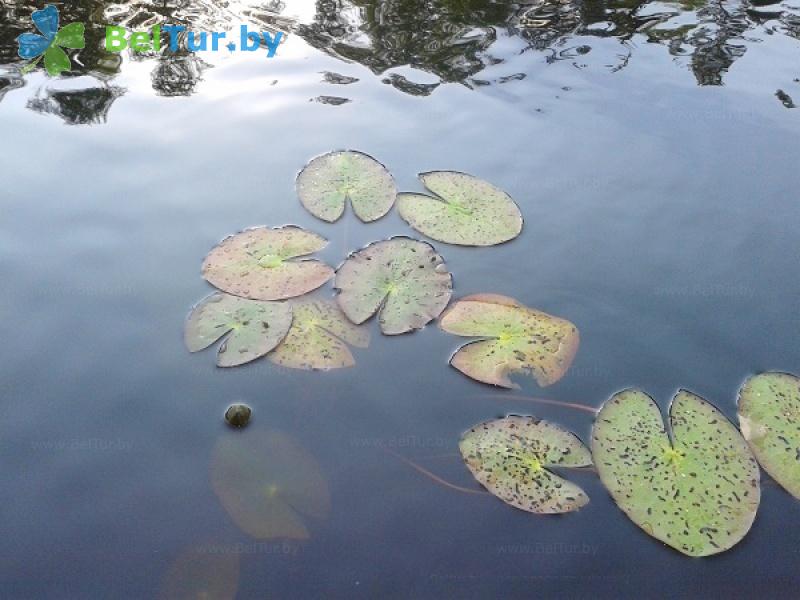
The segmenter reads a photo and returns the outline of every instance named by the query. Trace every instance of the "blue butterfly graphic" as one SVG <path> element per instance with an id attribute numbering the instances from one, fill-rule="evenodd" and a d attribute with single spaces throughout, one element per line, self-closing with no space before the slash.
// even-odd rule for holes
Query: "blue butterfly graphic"
<path id="1" fill-rule="evenodd" d="M 34 63 L 29 64 L 23 72 L 29 71 L 44 57 L 45 67 L 49 75 L 56 76 L 71 69 L 71 62 L 62 48 L 81 49 L 85 47 L 84 32 L 84 25 L 79 23 L 69 24 L 59 31 L 59 11 L 54 5 L 48 5 L 44 9 L 33 12 L 32 19 L 34 24 L 41 34 L 25 33 L 17 37 L 18 47 L 18 55 L 25 60 L 36 59 Z"/>

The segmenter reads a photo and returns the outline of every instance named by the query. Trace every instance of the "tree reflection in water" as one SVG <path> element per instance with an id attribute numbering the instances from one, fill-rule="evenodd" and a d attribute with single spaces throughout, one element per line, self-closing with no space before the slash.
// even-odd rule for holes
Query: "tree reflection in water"
<path id="1" fill-rule="evenodd" d="M 488 66 L 506 60 L 509 56 L 493 56 L 492 47 L 500 34 L 525 40 L 524 52 L 536 51 L 545 53 L 546 61 L 577 60 L 592 50 L 591 38 L 612 38 L 620 43 L 617 63 L 608 67 L 613 71 L 623 69 L 632 58 L 637 44 L 644 42 L 664 45 L 673 56 L 687 58 L 689 68 L 699 85 L 721 85 L 726 72 L 735 61 L 744 55 L 748 42 L 758 41 L 758 35 L 780 33 L 797 39 L 800 32 L 800 17 L 790 5 L 771 0 L 652 2 L 633 0 L 526 0 L 519 2 L 464 0 L 318 0 L 313 23 L 298 25 L 294 30 L 315 47 L 340 58 L 358 62 L 380 75 L 394 67 L 408 65 L 435 75 L 443 82 L 457 82 L 480 85 L 493 83 L 472 77 Z M 392 83 L 399 90 L 414 94 L 429 93 L 406 81 Z M 525 73 L 516 73 L 495 81 L 501 83 L 524 77 Z"/>
<path id="2" fill-rule="evenodd" d="M 241 23 L 256 24 L 260 31 L 287 31 L 292 22 L 279 14 L 285 6 L 278 0 L 253 4 L 246 2 L 218 2 L 214 0 L 163 0 L 120 2 L 105 2 L 97 0 L 78 0 L 67 2 L 50 1 L 59 8 L 61 25 L 78 21 L 86 25 L 84 49 L 71 52 L 73 68 L 66 78 L 84 75 L 79 81 L 86 86 L 68 90 L 39 89 L 27 103 L 29 109 L 45 114 L 57 115 L 69 124 L 97 124 L 106 122 L 113 102 L 125 93 L 124 87 L 108 85 L 108 81 L 121 72 L 123 62 L 120 54 L 108 52 L 104 47 L 105 27 L 109 24 L 125 26 L 130 29 L 146 30 L 159 23 L 181 25 L 200 31 L 228 30 Z M 167 50 L 159 54 L 126 54 L 132 62 L 155 61 L 151 76 L 153 90 L 160 96 L 188 96 L 195 91 L 203 73 L 210 65 L 198 56 L 185 50 L 171 53 Z M 42 7 L 42 2 L 12 2 L 0 5 L 0 65 L 9 65 L 5 73 L 0 69 L 0 102 L 7 92 L 25 85 L 20 72 L 22 63 L 17 55 L 16 36 L 32 30 L 31 12 Z M 185 33 L 180 46 L 185 47 Z"/>
<path id="3" fill-rule="evenodd" d="M 722 85 L 727 70 L 761 37 L 778 34 L 800 40 L 800 14 L 797 8 L 775 0 L 652 2 L 636 0 L 523 0 L 516 2 L 500 0 L 314 0 L 314 15 L 308 22 L 297 22 L 285 13 L 288 6 L 281 1 L 149 0 L 110 3 L 97 0 L 58 1 L 62 23 L 86 22 L 86 48 L 73 54 L 73 75 L 90 75 L 95 79 L 85 90 L 38 92 L 28 105 L 31 109 L 59 115 L 69 123 L 104 123 L 112 104 L 125 90 L 106 83 L 121 71 L 121 56 L 104 51 L 103 40 L 106 23 L 144 30 L 157 23 L 182 24 L 198 30 L 230 30 L 240 23 L 251 23 L 264 30 L 293 32 L 312 46 L 339 59 L 362 64 L 400 92 L 420 96 L 431 95 L 441 83 L 461 83 L 471 87 L 511 82 L 526 77 L 526 72 L 509 73 L 491 81 L 477 75 L 488 66 L 509 62 L 519 53 L 541 53 L 546 62 L 571 61 L 577 66 L 594 47 L 592 39 L 615 40 L 619 45 L 614 64 L 606 65 L 612 72 L 624 69 L 635 56 L 636 48 L 644 43 L 661 45 L 692 73 L 698 85 Z M 158 55 L 129 56 L 130 60 L 155 62 L 151 76 L 153 90 L 164 97 L 192 95 L 209 64 L 190 52 L 165 52 Z M 8 2 L 0 6 L 0 65 L 10 65 L 0 76 L 0 97 L 21 86 L 15 37 L 31 28 L 31 14 L 42 2 Z M 432 75 L 434 81 L 416 82 L 390 70 L 405 65 Z M 515 46 L 495 43 L 502 37 L 517 41 Z"/>
<path id="4" fill-rule="evenodd" d="M 101 86 L 74 90 L 57 91 L 53 90 L 40 90 L 35 97 L 28 100 L 27 108 L 43 114 L 52 114 L 60 117 L 68 124 L 75 125 L 98 124 L 106 122 L 112 103 L 124 93 L 124 89 L 112 86 Z"/>

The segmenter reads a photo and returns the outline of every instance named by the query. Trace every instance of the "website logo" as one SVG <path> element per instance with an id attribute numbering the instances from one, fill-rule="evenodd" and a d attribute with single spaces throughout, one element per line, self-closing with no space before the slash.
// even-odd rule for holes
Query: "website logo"
<path id="1" fill-rule="evenodd" d="M 167 37 L 166 49 L 174 53 L 181 51 L 185 43 L 185 49 L 191 52 L 218 51 L 224 48 L 230 51 L 255 52 L 263 48 L 271 59 L 286 36 L 280 30 L 274 33 L 250 31 L 246 25 L 241 25 L 237 36 L 228 37 L 226 32 L 194 32 L 181 25 L 156 25 L 149 31 L 130 31 L 123 27 L 108 25 L 106 29 L 105 48 L 108 52 L 119 53 L 126 49 L 139 53 L 162 52 L 162 31 Z M 53 5 L 47 5 L 44 9 L 33 12 L 32 21 L 39 33 L 24 33 L 17 37 L 18 55 L 23 59 L 30 61 L 22 70 L 23 75 L 33 70 L 43 59 L 46 72 L 54 78 L 71 69 L 71 62 L 64 49 L 83 49 L 85 45 L 85 26 L 81 23 L 71 23 L 59 29 L 59 10 Z"/>
<path id="2" fill-rule="evenodd" d="M 161 32 L 168 34 L 168 48 L 173 53 L 181 51 L 182 41 L 185 41 L 185 49 L 191 52 L 219 51 L 224 48 L 231 52 L 239 51 L 254 52 L 264 47 L 268 58 L 273 57 L 284 37 L 283 32 L 279 31 L 273 34 L 268 32 L 249 31 L 247 25 L 239 26 L 238 45 L 224 32 L 203 32 L 187 31 L 187 27 L 180 25 L 156 25 L 149 31 L 128 31 L 125 27 L 113 26 L 106 26 L 105 49 L 110 52 L 120 52 L 128 48 L 132 51 L 139 53 L 160 52 L 162 48 Z"/>
<path id="3" fill-rule="evenodd" d="M 71 62 L 64 49 L 81 49 L 85 48 L 84 29 L 84 23 L 71 23 L 59 30 L 59 11 L 54 5 L 48 5 L 44 9 L 33 12 L 32 19 L 35 26 L 41 34 L 31 33 L 24 33 L 17 37 L 18 49 L 18 55 L 25 60 L 33 60 L 22 70 L 23 74 L 28 73 L 43 59 L 45 68 L 49 76 L 59 76 L 62 72 L 71 70 Z"/>

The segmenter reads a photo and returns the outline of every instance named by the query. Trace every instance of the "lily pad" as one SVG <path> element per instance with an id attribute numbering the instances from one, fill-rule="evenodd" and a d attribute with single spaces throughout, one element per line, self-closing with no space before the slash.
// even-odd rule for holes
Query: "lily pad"
<path id="1" fill-rule="evenodd" d="M 759 463 L 763 466 L 767 473 L 796 498 L 800 499 L 800 378 L 787 373 L 771 372 L 754 376 L 747 380 L 740 391 L 738 405 L 738 416 L 742 434 L 749 444 Z"/>
<path id="2" fill-rule="evenodd" d="M 522 230 L 523 220 L 518 206 L 508 194 L 489 183 L 478 178 L 464 173 L 449 171 L 434 171 L 418 175 L 427 189 L 434 193 L 436 197 L 415 193 L 402 193 L 398 195 L 398 213 L 411 227 L 432 239 L 451 244 L 474 246 L 490 246 L 508 241 L 518 236 Z"/>
<path id="3" fill-rule="evenodd" d="M 286 337 L 292 322 L 292 308 L 284 303 L 256 301 L 216 292 L 195 306 L 188 317 L 185 328 L 185 342 L 190 352 L 197 352 L 208 347 L 221 338 L 226 336 L 219 348 L 217 363 L 220 367 L 229 367 L 241 365 L 254 360 L 270 352 Z"/>
<path id="4" fill-rule="evenodd" d="M 751 528 L 760 500 L 760 487 L 758 466 L 745 441 L 731 422 L 716 408 L 697 395 L 682 390 L 673 399 L 669 411 L 671 435 L 666 432 L 660 410 L 653 399 L 641 391 L 629 389 L 612 396 L 599 411 L 593 428 L 592 451 L 601 480 L 619 507 L 645 532 L 683 553 L 692 556 L 705 556 L 723 552 L 738 543 Z"/>
<path id="5" fill-rule="evenodd" d="M 511 298 L 493 294 L 480 294 L 462 298 L 449 308 L 441 318 L 440 327 L 445 331 L 460 336 L 481 337 L 486 339 L 468 343 L 457 350 L 450 360 L 451 365 L 466 375 L 481 382 L 507 388 L 519 387 L 510 380 L 509 375 L 516 372 L 530 372 L 541 387 L 549 386 L 562 378 L 570 366 L 579 346 L 579 333 L 575 325 L 568 321 L 525 306 Z"/>
<path id="6" fill-rule="evenodd" d="M 219 543 L 208 543 L 191 547 L 181 553 L 170 566 L 166 574 L 158 596 L 159 600 L 196 600 L 205 598 L 217 600 L 234 600 L 238 587 L 240 568 L 240 553 L 232 550 L 231 546 Z"/>
<path id="7" fill-rule="evenodd" d="M 319 251 L 327 245 L 327 240 L 316 234 L 293 226 L 277 228 L 259 227 L 245 230 L 225 239 L 209 253 L 203 264 L 203 277 L 214 286 L 227 293 L 255 300 L 277 300 L 300 296 L 321 286 L 332 277 L 334 270 L 326 264 L 315 259 L 297 259 Z"/>
<path id="8" fill-rule="evenodd" d="M 357 217 L 366 223 L 381 218 L 392 208 L 397 194 L 394 180 L 387 168 L 371 157 L 361 152 L 347 150 L 330 152 L 315 158 L 308 163 L 299 174 L 296 181 L 296 187 L 301 203 L 312 214 L 326 222 L 334 222 L 342 216 L 348 198 Z"/>
<path id="9" fill-rule="evenodd" d="M 462 456 L 473 475 L 487 490 L 508 504 L 528 512 L 546 514 L 564 513 L 576 510 L 587 504 L 590 500 L 581 488 L 548 470 L 554 467 L 583 467 L 592 465 L 591 454 L 576 435 L 554 424 L 535 418 L 514 415 L 480 424 L 463 434 L 459 445 Z"/>
<path id="10" fill-rule="evenodd" d="M 379 321 L 382 332 L 389 336 L 419 329 L 438 316 L 448 304 L 452 293 L 452 276 L 447 270 L 443 259 L 430 244 L 404 237 L 397 237 L 373 243 L 361 250 L 350 255 L 337 271 L 334 287 L 339 291 L 337 301 L 349 320 L 360 325 L 380 310 Z"/>
<path id="11" fill-rule="evenodd" d="M 325 301 L 295 301 L 292 303 L 294 315 L 292 326 L 283 342 L 268 357 L 270 361 L 286 367 L 306 370 L 317 369 L 327 370 L 354 366 L 355 362 L 347 344 L 365 349 L 369 344 L 369 332 L 349 321 L 335 302 Z"/>
<path id="12" fill-rule="evenodd" d="M 249 429 L 222 437 L 215 446 L 210 469 L 212 486 L 222 505 L 240 529 L 252 537 L 259 539 L 287 538 L 294 539 L 308 539 L 310 535 L 306 523 L 307 517 L 320 519 L 326 517 L 330 508 L 330 499 L 327 484 L 315 459 L 292 438 L 281 432 Z"/>

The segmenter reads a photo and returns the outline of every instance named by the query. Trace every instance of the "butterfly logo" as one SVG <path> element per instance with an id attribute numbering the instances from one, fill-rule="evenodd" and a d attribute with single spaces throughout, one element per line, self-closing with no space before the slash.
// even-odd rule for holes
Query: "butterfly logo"
<path id="1" fill-rule="evenodd" d="M 44 65 L 47 72 L 50 76 L 59 76 L 62 72 L 71 70 L 71 61 L 63 49 L 81 49 L 85 48 L 84 29 L 84 23 L 71 23 L 59 30 L 59 11 L 54 5 L 47 5 L 44 9 L 33 12 L 32 19 L 34 24 L 41 34 L 31 33 L 24 33 L 17 37 L 18 49 L 18 55 L 22 58 L 28 60 L 35 60 L 23 69 L 23 73 L 30 72 L 44 57 Z"/>

